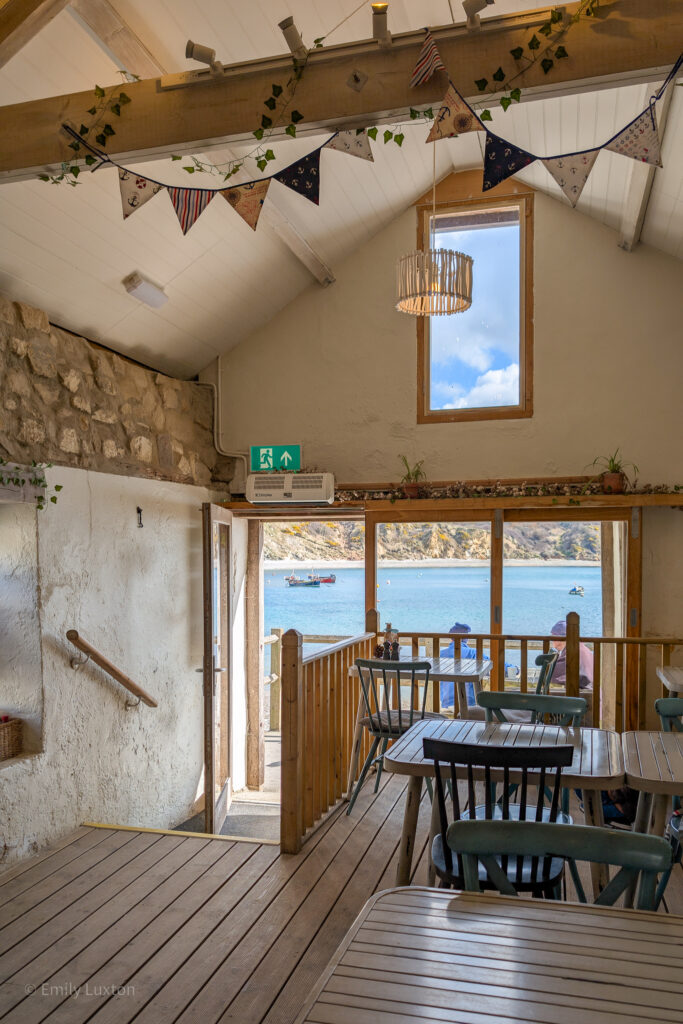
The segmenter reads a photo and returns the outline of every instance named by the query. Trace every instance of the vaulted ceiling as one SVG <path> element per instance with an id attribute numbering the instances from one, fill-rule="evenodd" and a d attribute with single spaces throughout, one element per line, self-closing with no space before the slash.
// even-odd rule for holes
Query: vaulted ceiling
<path id="1" fill-rule="evenodd" d="M 432 182 L 432 147 L 424 145 L 427 129 L 423 123 L 406 126 L 403 147 L 373 143 L 374 164 L 326 150 L 322 155 L 321 199 L 319 208 L 277 183 L 272 183 L 269 198 L 276 210 L 254 233 L 222 200 L 214 201 L 184 238 L 168 197 L 161 194 L 123 222 L 116 171 L 110 168 L 82 176 L 77 189 L 33 180 L 0 185 L 0 291 L 45 309 L 55 322 L 167 372 L 184 377 L 192 376 L 220 354 L 242 341 L 315 280 L 291 246 L 299 235 L 308 253 L 331 270 L 411 204 Z M 215 48 L 218 58 L 227 64 L 283 52 L 283 40 L 276 23 L 291 13 L 307 42 L 326 33 L 351 13 L 329 38 L 330 44 L 367 38 L 371 31 L 368 4 L 354 14 L 355 0 L 151 0 L 112 0 L 111 6 L 164 71 L 177 71 L 197 66 L 183 57 L 188 37 Z M 0 70 L 0 104 L 11 104 L 115 83 L 119 78 L 111 50 L 121 49 L 111 39 L 109 51 L 67 6 Z M 493 129 L 532 152 L 550 154 L 589 148 L 608 139 L 645 107 L 650 90 L 644 84 L 525 102 L 494 114 Z M 683 259 L 683 93 L 675 88 L 663 143 L 663 168 L 656 171 L 641 236 L 643 242 Z M 574 215 L 591 215 L 615 230 L 615 247 L 633 189 L 634 161 L 602 151 Z M 442 23 L 463 19 L 459 0 L 391 0 L 390 25 L 394 33 Z M 482 136 L 477 133 L 436 144 L 437 176 L 482 164 Z M 121 280 L 135 269 L 165 288 L 170 301 L 153 311 L 126 293 Z M 140 171 L 172 185 L 190 183 L 178 163 L 164 159 L 140 165 Z M 538 161 L 519 176 L 563 203 L 566 199 Z M 277 144 L 275 171 L 314 147 L 310 137 Z M 547 6 L 530 0 L 499 0 L 490 12 L 498 14 Z M 215 178 L 194 175 L 190 184 L 217 187 Z M 101 0 L 73 0 L 78 10 Z"/>

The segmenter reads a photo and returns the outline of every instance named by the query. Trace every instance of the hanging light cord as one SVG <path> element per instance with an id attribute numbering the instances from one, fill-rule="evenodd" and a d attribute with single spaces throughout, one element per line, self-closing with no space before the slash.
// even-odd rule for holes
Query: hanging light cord
<path id="1" fill-rule="evenodd" d="M 320 38 L 320 43 L 326 39 L 359 11 L 366 6 L 367 0 L 363 0 L 360 4 L 331 29 L 326 34 Z"/>

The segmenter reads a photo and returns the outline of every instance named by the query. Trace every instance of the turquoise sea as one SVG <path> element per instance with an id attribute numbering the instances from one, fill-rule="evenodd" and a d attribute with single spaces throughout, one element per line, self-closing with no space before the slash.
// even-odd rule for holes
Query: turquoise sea
<path id="1" fill-rule="evenodd" d="M 382 625 L 388 620 L 397 628 L 408 631 L 446 631 L 457 621 L 468 624 L 473 632 L 489 632 L 489 568 L 485 566 L 466 567 L 378 569 L 377 605 Z M 583 635 L 600 635 L 602 627 L 600 566 L 580 567 L 541 564 L 504 568 L 503 633 L 548 634 L 553 624 L 571 611 L 579 612 L 582 631 Z M 354 635 L 364 630 L 364 569 L 335 569 L 336 584 L 323 584 L 318 588 L 290 588 L 284 580 L 291 570 L 266 570 L 265 575 L 265 624 L 267 633 L 274 627 L 295 628 L 306 634 Z M 570 596 L 569 589 L 576 584 L 584 586 L 585 597 Z M 306 576 L 308 571 L 301 570 L 297 575 Z"/>

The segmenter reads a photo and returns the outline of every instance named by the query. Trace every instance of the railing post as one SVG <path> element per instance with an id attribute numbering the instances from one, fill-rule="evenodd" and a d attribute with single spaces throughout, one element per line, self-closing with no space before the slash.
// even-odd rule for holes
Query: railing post
<path id="1" fill-rule="evenodd" d="M 282 666 L 281 685 L 282 703 L 281 744 L 281 852 L 286 853 L 296 853 L 301 849 L 303 830 L 303 739 L 304 722 L 303 711 L 303 636 L 297 630 L 289 629 L 282 638 Z"/>
<path id="2" fill-rule="evenodd" d="M 579 696 L 580 658 L 579 644 L 580 628 L 580 620 L 577 612 L 569 612 L 566 617 L 566 696 Z"/>
<path id="3" fill-rule="evenodd" d="M 378 634 L 380 629 L 380 621 L 379 612 L 373 608 L 366 611 L 365 624 L 365 631 Z"/>
<path id="4" fill-rule="evenodd" d="M 280 731 L 281 725 L 281 686 L 282 664 L 282 628 L 273 628 L 272 633 L 279 638 L 270 645 L 270 673 L 271 677 L 270 692 L 269 723 L 271 731 Z"/>

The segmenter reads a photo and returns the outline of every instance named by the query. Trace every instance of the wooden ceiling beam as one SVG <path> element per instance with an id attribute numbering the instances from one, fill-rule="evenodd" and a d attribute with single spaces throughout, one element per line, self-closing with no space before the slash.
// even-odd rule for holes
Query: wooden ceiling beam
<path id="1" fill-rule="evenodd" d="M 15 55 L 46 25 L 65 7 L 68 0 L 8 0 L 4 4 L 0 4 L 0 68 Z"/>
<path id="2" fill-rule="evenodd" d="M 109 149 L 117 159 L 138 161 L 174 152 L 191 153 L 232 142 L 249 140 L 262 115 L 264 98 L 270 94 L 271 83 L 287 77 L 292 65 L 289 55 L 228 66 L 223 77 L 204 80 L 185 88 L 161 89 L 157 78 L 131 83 L 126 89 L 132 101 L 117 124 Z M 584 18 L 572 27 L 566 41 L 570 57 L 556 62 L 549 76 L 537 65 L 531 65 L 521 82 L 525 99 L 661 78 L 683 49 L 683 29 L 679 0 L 649 0 L 644 11 L 642 0 L 602 0 L 599 19 Z M 444 76 L 434 76 L 428 84 L 410 90 L 409 80 L 423 41 L 422 31 L 394 36 L 391 48 L 382 50 L 372 41 L 313 50 L 297 88 L 296 105 L 303 115 L 298 134 L 318 134 L 342 125 L 359 126 L 396 120 L 411 107 L 439 102 L 444 92 Z M 92 100 L 90 91 L 0 107 L 0 180 L 20 180 L 55 167 L 74 156 L 60 127 L 67 120 L 78 126 Z M 529 24 L 538 24 L 539 11 L 485 20 L 479 33 L 468 33 L 462 25 L 435 30 L 440 52 L 462 93 L 473 99 L 474 80 L 500 66 L 511 68 L 510 49 L 528 44 Z M 368 78 L 358 92 L 347 84 L 357 72 Z M 566 4 L 568 15 L 578 10 L 579 2 Z M 275 136 L 284 138 L 284 124 Z"/>

